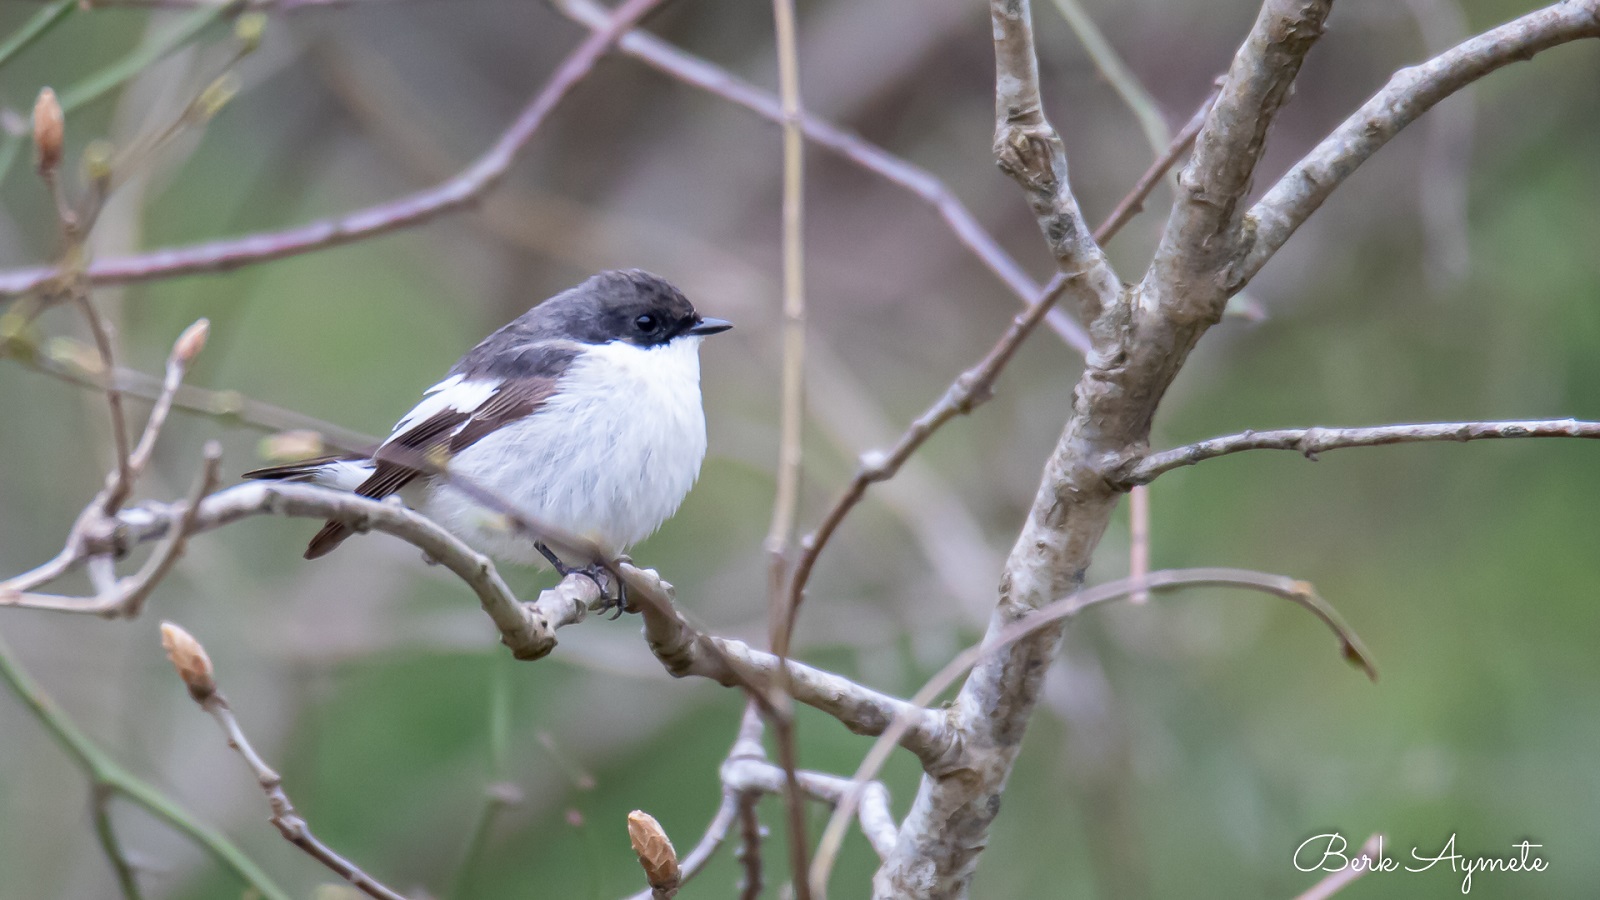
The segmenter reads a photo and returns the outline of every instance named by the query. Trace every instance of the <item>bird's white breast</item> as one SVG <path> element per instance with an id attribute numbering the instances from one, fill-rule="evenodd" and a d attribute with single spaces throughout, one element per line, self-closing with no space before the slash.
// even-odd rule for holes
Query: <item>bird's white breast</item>
<path id="1" fill-rule="evenodd" d="M 461 451 L 450 462 L 450 471 L 512 503 L 518 509 L 569 532 L 592 539 L 609 552 L 620 552 L 649 535 L 674 513 L 696 479 L 707 448 L 699 382 L 698 337 L 685 336 L 653 349 L 617 342 L 587 347 L 561 378 L 557 391 L 534 415 L 502 427 Z M 515 562 L 534 563 L 541 561 L 528 538 L 507 531 L 503 518 L 443 484 L 431 488 L 423 509 L 429 516 L 486 553 Z"/>

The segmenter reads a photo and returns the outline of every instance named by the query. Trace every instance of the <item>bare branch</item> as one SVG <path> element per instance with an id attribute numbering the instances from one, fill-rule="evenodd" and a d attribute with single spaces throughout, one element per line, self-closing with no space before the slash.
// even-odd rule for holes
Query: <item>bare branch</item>
<path id="1" fill-rule="evenodd" d="M 842 521 L 863 498 L 871 484 L 893 478 L 916 451 L 946 422 L 958 415 L 967 415 L 992 397 L 994 384 L 1019 347 L 1048 312 L 1056 308 L 1055 301 L 1067 288 L 1070 280 L 1065 274 L 1057 275 L 1024 312 L 1015 316 L 1006 331 L 980 362 L 959 375 L 937 402 L 914 421 L 889 450 L 863 454 L 851 482 L 830 507 L 815 530 L 801 540 L 801 551 L 790 586 L 790 615 L 794 615 L 804 599 L 804 591 L 816 561 Z M 1208 99 L 1170 146 L 1167 153 L 1155 161 L 1108 218 L 1095 232 L 1095 241 L 1107 241 L 1137 213 L 1143 201 L 1165 173 L 1188 148 L 1210 103 Z"/>
<path id="2" fill-rule="evenodd" d="M 87 322 L 100 358 L 102 387 L 108 405 L 114 456 L 114 473 L 101 501 L 102 509 L 108 513 L 115 511 L 126 498 L 132 487 L 133 476 L 129 461 L 130 452 L 126 416 L 121 393 L 116 387 L 111 374 L 116 366 L 110 333 L 89 295 L 88 287 L 74 278 L 72 293 Z"/>
<path id="3" fill-rule="evenodd" d="M 1252 29 L 1233 60 L 1217 98 L 1196 141 L 1194 156 L 1179 176 L 1179 190 L 1162 239 L 1141 289 L 1141 307 L 1165 309 L 1179 322 L 1213 321 L 1220 316 L 1225 295 L 1214 277 L 1231 257 L 1236 241 L 1240 202 L 1248 189 L 1265 146 L 1266 135 L 1280 106 L 1285 102 L 1304 57 L 1321 34 L 1333 0 L 1266 0 Z"/>
<path id="4" fill-rule="evenodd" d="M 0 605 L 61 612 L 97 615 L 109 618 L 134 618 L 140 613 L 145 602 L 182 556 L 189 538 L 196 526 L 194 513 L 200 502 L 216 485 L 219 479 L 220 447 L 215 441 L 207 443 L 203 469 L 164 543 L 134 575 L 113 580 L 109 567 L 96 573 L 98 594 L 91 597 L 71 597 L 30 592 L 18 585 L 36 583 L 38 570 L 0 584 Z M 83 533 L 78 526 L 69 535 L 65 554 L 83 559 Z M 98 505 L 92 504 L 78 523 L 101 520 L 88 518 Z M 101 556 L 87 555 L 92 564 Z"/>
<path id="5" fill-rule="evenodd" d="M 96 261 L 85 267 L 83 274 L 92 285 L 128 283 L 189 274 L 226 271 L 246 265 L 328 248 L 405 228 L 470 205 L 499 182 L 517 156 L 571 89 L 585 78 L 621 34 L 658 6 L 664 0 L 625 0 L 609 18 L 606 26 L 592 32 L 576 47 L 492 147 L 459 174 L 439 185 L 338 217 L 288 229 Z M 59 278 L 54 266 L 0 272 L 0 297 L 16 296 L 40 289 L 47 289 Z"/>
<path id="6" fill-rule="evenodd" d="M 239 878 L 247 888 L 267 900 L 289 900 L 290 895 L 225 836 L 204 824 L 153 786 L 132 775 L 89 739 L 65 712 L 19 664 L 4 643 L 0 641 L 0 681 L 33 716 L 89 781 L 97 804 L 102 791 L 114 794 L 140 808 L 194 842 L 220 864 Z M 96 821 L 97 828 L 112 826 L 108 817 L 103 823 Z M 103 834 L 100 839 L 107 854 L 111 852 Z M 113 859 L 113 865 L 119 867 L 123 864 Z"/>
<path id="7" fill-rule="evenodd" d="M 1155 187 L 1183 154 L 1189 151 L 1206 119 L 1216 95 L 1214 90 L 1174 137 L 1165 152 L 1155 160 L 1094 233 L 1095 239 L 1102 244 L 1106 243 L 1129 221 L 1143 209 L 1143 204 Z"/>
<path id="8" fill-rule="evenodd" d="M 294 808 L 282 786 L 282 778 L 261 757 L 249 742 L 225 697 L 209 677 L 209 670 L 205 682 L 195 682 L 174 644 L 191 654 L 198 653 L 203 660 L 204 652 L 197 641 L 185 631 L 169 623 L 163 626 L 163 638 L 173 659 L 197 703 L 218 722 L 230 747 L 237 751 L 255 776 L 271 808 L 270 820 L 287 840 L 362 892 L 379 900 L 407 900 L 404 896 L 379 882 L 321 842 Z"/>
<path id="9" fill-rule="evenodd" d="M 949 226 L 953 235 L 1019 299 L 1030 303 L 1040 294 L 1040 287 L 979 222 L 951 191 L 932 173 L 836 125 L 803 111 L 800 119 L 801 131 L 808 140 L 907 190 L 933 207 Z M 740 79 L 727 70 L 644 31 L 633 30 L 618 41 L 618 48 L 669 76 L 749 110 L 775 123 L 785 122 L 780 99 Z M 1080 352 L 1088 352 L 1088 335 L 1066 312 L 1052 309 L 1045 320 L 1067 344 Z M 605 22 L 604 10 L 591 0 L 551 0 L 552 4 L 566 16 L 593 29 Z"/>
<path id="10" fill-rule="evenodd" d="M 766 834 L 755 811 L 760 794 L 751 793 L 738 796 L 738 814 L 741 840 L 738 855 L 743 873 L 739 886 L 741 900 L 759 900 L 764 886 L 761 847 Z"/>
<path id="11" fill-rule="evenodd" d="M 762 704 L 771 725 L 784 778 L 783 792 L 794 900 L 811 900 L 805 873 L 809 863 L 807 813 L 798 774 L 798 747 L 787 661 L 797 608 L 787 587 L 791 577 L 790 550 L 798 516 L 803 454 L 805 347 L 803 140 L 794 0 L 773 0 L 780 92 L 783 114 L 783 273 L 782 361 L 779 447 L 772 518 L 764 546 L 769 558 L 769 644 L 779 660 L 778 674 Z"/>
<path id="12" fill-rule="evenodd" d="M 1156 592 L 1191 586 L 1228 586 L 1260 591 L 1297 603 L 1322 621 L 1337 636 L 1342 656 L 1376 680 L 1376 670 L 1359 639 L 1309 583 L 1274 574 L 1220 567 L 1162 570 L 1140 579 L 1122 579 L 1074 592 L 990 632 L 981 643 L 965 649 L 923 685 L 912 698 L 913 707 L 928 705 L 978 663 L 1002 654 L 1007 647 L 1039 631 L 1073 617 L 1083 610 L 1127 597 L 1140 590 Z M 813 891 L 822 894 L 850 818 L 856 814 L 858 798 L 887 760 L 902 725 L 898 719 L 877 739 L 854 775 L 851 790 L 840 799 L 818 845 L 811 872 Z M 894 848 L 897 859 L 906 841 L 919 839 L 917 834 L 903 835 Z M 928 775 L 937 778 L 955 773 L 928 768 Z M 877 894 L 884 895 L 884 870 L 879 871 Z M 915 895 L 938 893 L 927 883 Z M 916 803 L 926 802 L 922 793 Z"/>
<path id="13" fill-rule="evenodd" d="M 1463 442 L 1477 440 L 1521 438 L 1600 438 L 1600 423 L 1569 419 L 1408 424 L 1348 428 L 1312 428 L 1246 432 L 1212 439 L 1149 455 L 1132 467 L 1123 481 L 1128 485 L 1146 484 L 1168 471 L 1237 452 L 1264 449 L 1297 451 L 1313 461 L 1323 452 L 1336 449 L 1420 442 Z"/>
<path id="14" fill-rule="evenodd" d="M 1058 134 L 1045 117 L 1039 87 L 1029 0 L 990 0 L 997 70 L 994 153 L 999 167 L 1022 186 L 1061 273 L 1067 276 L 1068 292 L 1086 322 L 1099 318 L 1101 309 L 1120 296 L 1121 284 L 1091 233 L 1070 187 L 1065 150 Z"/>
<path id="15" fill-rule="evenodd" d="M 1577 39 L 1600 37 L 1600 0 L 1568 0 L 1528 14 L 1468 40 L 1426 62 L 1394 73 L 1389 83 L 1292 168 L 1251 208 L 1246 221 L 1246 245 L 1226 275 L 1229 291 L 1246 283 L 1348 176 L 1406 126 L 1444 98 L 1505 65 Z"/>
<path id="16" fill-rule="evenodd" d="M 897 827 L 889 810 L 887 788 L 875 780 L 864 787 L 858 806 L 857 814 L 860 826 L 880 858 L 886 858 L 895 845 Z M 782 794 L 785 789 L 786 776 L 782 768 L 764 760 L 731 758 L 722 766 L 723 783 L 738 793 Z M 812 771 L 799 771 L 796 776 L 806 796 L 834 806 L 855 786 L 850 778 Z"/>
<path id="17" fill-rule="evenodd" d="M 653 652 L 674 677 L 696 676 L 708 678 L 726 686 L 741 686 L 760 699 L 768 696 L 781 669 L 786 669 L 789 694 L 797 701 L 829 714 L 856 734 L 878 735 L 894 720 L 904 717 L 913 723 L 902 736 L 902 745 L 930 765 L 948 751 L 950 738 L 942 713 L 915 707 L 890 696 L 873 691 L 843 677 L 751 648 L 742 642 L 706 634 L 691 625 L 673 603 L 674 589 L 654 573 L 625 563 L 618 566 L 632 596 L 639 598 L 646 640 Z"/>
<path id="18" fill-rule="evenodd" d="M 65 565 L 52 561 L 50 571 L 63 572 L 93 554 L 120 554 L 138 543 L 167 535 L 175 525 L 189 519 L 192 533 L 209 531 L 254 515 L 270 514 L 343 521 L 360 531 L 379 530 L 405 540 L 457 575 L 476 593 L 482 606 L 501 632 L 503 642 L 518 659 L 539 659 L 555 648 L 555 630 L 581 620 L 600 593 L 591 578 L 573 575 L 529 604 L 517 600 L 488 559 L 427 518 L 397 503 L 387 503 L 312 485 L 281 482 L 252 482 L 231 487 L 209 496 L 196 506 L 186 503 L 150 503 L 121 511 L 115 518 L 85 530 Z M 20 604 L 20 578 L 0 584 L 0 606 Z M 40 584 L 35 573 L 29 573 L 26 584 Z"/>
<path id="19" fill-rule="evenodd" d="M 1024 340 L 1037 326 L 1046 312 L 1067 288 L 1072 279 L 1058 274 L 1029 309 L 1015 316 L 1005 333 L 980 362 L 962 373 L 933 405 L 914 421 L 888 452 L 876 451 L 863 455 L 856 473 L 842 494 L 829 509 L 816 529 L 801 540 L 801 550 L 790 585 L 790 614 L 794 616 L 803 601 L 805 588 L 817 559 L 843 520 L 860 501 L 871 484 L 892 478 L 916 450 L 920 448 L 937 429 L 956 416 L 967 414 L 992 397 L 993 384 Z"/>
<path id="20" fill-rule="evenodd" d="M 357 453 L 370 451 L 381 441 L 377 437 L 363 434 L 298 412 L 250 398 L 236 391 L 207 389 L 181 383 L 171 401 L 171 408 L 220 420 L 225 423 L 269 431 L 304 431 L 318 433 L 322 447 Z M 10 359 L 33 371 L 85 389 L 102 390 L 94 374 L 79 364 L 75 353 L 56 353 L 57 341 L 51 340 L 46 353 L 29 356 L 12 355 Z M 113 373 L 113 383 L 123 395 L 154 401 L 162 397 L 164 380 L 133 369 L 118 366 Z M 6 356 L 0 346 L 0 357 Z"/>
<path id="21" fill-rule="evenodd" d="M 680 883 L 685 883 L 699 873 L 725 841 L 732 825 L 739 816 L 743 803 L 743 796 L 724 784 L 721 804 L 695 848 L 680 861 L 681 872 Z M 766 758 L 761 742 L 763 724 L 758 705 L 753 699 L 746 704 L 737 736 L 728 755 L 728 759 L 747 758 L 762 760 Z M 631 896 L 628 900 L 651 900 L 651 891 L 643 891 Z"/>

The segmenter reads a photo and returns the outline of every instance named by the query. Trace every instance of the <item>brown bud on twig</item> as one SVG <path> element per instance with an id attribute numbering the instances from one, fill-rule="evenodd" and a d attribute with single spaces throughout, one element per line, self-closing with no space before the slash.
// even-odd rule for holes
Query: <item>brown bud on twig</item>
<path id="1" fill-rule="evenodd" d="M 235 21 L 234 35 L 240 44 L 240 54 L 246 54 L 254 52 L 260 45 L 268 19 L 264 13 L 257 11 L 241 14 Z"/>
<path id="2" fill-rule="evenodd" d="M 212 664 L 201 644 L 184 629 L 170 622 L 163 622 L 160 627 L 162 645 L 195 701 L 203 701 L 216 692 L 216 686 Z"/>
<path id="3" fill-rule="evenodd" d="M 42 174 L 50 174 L 56 169 L 62 159 L 64 139 L 64 118 L 62 109 L 53 90 L 47 86 L 40 91 L 33 110 L 33 135 L 38 171 Z"/>
<path id="4" fill-rule="evenodd" d="M 636 810 L 629 813 L 627 822 L 630 841 L 652 888 L 660 897 L 671 897 L 680 885 L 681 876 L 677 854 L 666 834 L 656 819 L 642 811 Z"/>
<path id="5" fill-rule="evenodd" d="M 188 327 L 179 337 L 173 347 L 172 358 L 186 367 L 191 364 L 200 351 L 204 348 L 209 332 L 209 319 L 201 318 Z"/>

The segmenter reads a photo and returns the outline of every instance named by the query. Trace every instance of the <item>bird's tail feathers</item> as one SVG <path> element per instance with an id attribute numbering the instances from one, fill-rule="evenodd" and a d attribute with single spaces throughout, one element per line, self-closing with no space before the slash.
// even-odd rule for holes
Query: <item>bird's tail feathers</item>
<path id="1" fill-rule="evenodd" d="M 374 466 L 369 457 L 325 456 L 289 464 L 267 467 L 244 473 L 243 478 L 258 480 L 272 480 L 315 484 L 347 491 L 355 491 L 373 474 Z M 311 540 L 304 554 L 306 559 L 314 559 L 329 554 L 353 533 L 349 525 L 330 520 Z"/>
<path id="2" fill-rule="evenodd" d="M 289 464 L 267 467 L 246 472 L 242 477 L 257 480 L 275 480 L 316 484 L 348 491 L 355 491 L 373 472 L 373 465 L 370 459 L 363 457 L 339 456 L 325 456 Z"/>

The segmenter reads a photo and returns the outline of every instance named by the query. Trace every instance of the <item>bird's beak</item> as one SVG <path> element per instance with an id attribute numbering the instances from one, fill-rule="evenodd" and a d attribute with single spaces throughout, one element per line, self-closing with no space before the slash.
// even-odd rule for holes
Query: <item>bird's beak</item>
<path id="1" fill-rule="evenodd" d="M 732 323 L 723 319 L 706 317 L 701 319 L 685 333 L 690 335 L 703 336 L 715 334 L 729 330 L 733 327 Z"/>

